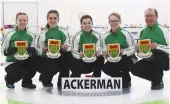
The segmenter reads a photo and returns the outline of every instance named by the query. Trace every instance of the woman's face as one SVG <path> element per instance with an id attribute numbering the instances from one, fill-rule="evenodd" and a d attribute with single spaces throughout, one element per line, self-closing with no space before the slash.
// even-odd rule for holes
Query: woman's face
<path id="1" fill-rule="evenodd" d="M 109 22 L 111 29 L 115 30 L 119 28 L 120 24 L 120 22 L 119 18 L 115 17 L 117 16 L 111 15 L 109 19 Z"/>
<path id="2" fill-rule="evenodd" d="M 28 17 L 25 15 L 19 15 L 16 21 L 17 25 L 19 30 L 24 30 L 26 27 L 28 23 Z"/>
<path id="3" fill-rule="evenodd" d="M 50 27 L 51 28 L 55 28 L 57 25 L 59 21 L 59 19 L 55 13 L 50 13 L 48 17 L 48 23 Z"/>
<path id="4" fill-rule="evenodd" d="M 85 18 L 87 19 L 83 19 L 81 25 L 82 29 L 87 32 L 90 32 L 92 29 L 92 22 L 90 18 Z"/>

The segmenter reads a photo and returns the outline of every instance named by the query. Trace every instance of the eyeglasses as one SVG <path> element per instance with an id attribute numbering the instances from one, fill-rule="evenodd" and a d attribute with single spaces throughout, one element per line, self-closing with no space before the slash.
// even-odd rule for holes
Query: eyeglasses
<path id="1" fill-rule="evenodd" d="M 110 23 L 117 23 L 121 21 L 118 20 L 109 20 Z"/>

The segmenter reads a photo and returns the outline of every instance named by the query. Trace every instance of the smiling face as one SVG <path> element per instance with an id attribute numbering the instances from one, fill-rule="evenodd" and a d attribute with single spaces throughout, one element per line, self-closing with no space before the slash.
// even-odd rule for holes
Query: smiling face
<path id="1" fill-rule="evenodd" d="M 24 30 L 28 24 L 28 18 L 26 14 L 19 14 L 18 16 L 17 14 L 16 23 L 17 25 L 19 30 Z"/>
<path id="2" fill-rule="evenodd" d="M 145 21 L 148 27 L 149 26 L 150 27 L 157 23 L 157 21 L 158 17 L 156 16 L 155 11 L 154 9 L 149 9 L 145 11 Z"/>
<path id="3" fill-rule="evenodd" d="M 87 32 L 90 32 L 92 29 L 92 22 L 90 18 L 85 18 L 87 19 L 83 19 L 81 25 L 82 29 Z"/>
<path id="4" fill-rule="evenodd" d="M 48 23 L 50 27 L 50 28 L 54 28 L 58 25 L 59 19 L 55 13 L 49 13 L 48 18 Z"/>
<path id="5" fill-rule="evenodd" d="M 109 18 L 109 23 L 112 30 L 117 30 L 119 28 L 121 21 L 120 23 L 120 18 L 118 16 L 114 15 L 110 15 Z"/>

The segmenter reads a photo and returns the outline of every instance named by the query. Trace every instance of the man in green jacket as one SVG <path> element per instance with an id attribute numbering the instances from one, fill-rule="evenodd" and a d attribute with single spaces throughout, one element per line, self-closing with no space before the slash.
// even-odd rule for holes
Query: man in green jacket
<path id="1" fill-rule="evenodd" d="M 146 39 L 150 39 L 151 41 L 151 52 L 150 57 L 146 57 L 147 55 L 146 53 L 145 55 L 138 51 L 137 55 L 139 56 L 137 57 L 143 58 L 135 64 L 132 68 L 132 74 L 134 74 L 134 75 L 148 80 L 152 82 L 152 86 L 151 89 L 154 90 L 158 90 L 163 88 L 164 86 L 162 79 L 163 79 L 163 70 L 169 70 L 169 35 L 170 31 L 165 27 L 160 25 L 157 21 L 158 17 L 158 13 L 156 9 L 154 9 L 150 8 L 145 11 L 145 21 L 147 25 L 144 29 L 140 32 L 139 37 L 140 40 Z M 137 51 L 138 50 L 141 48 L 137 47 Z"/>

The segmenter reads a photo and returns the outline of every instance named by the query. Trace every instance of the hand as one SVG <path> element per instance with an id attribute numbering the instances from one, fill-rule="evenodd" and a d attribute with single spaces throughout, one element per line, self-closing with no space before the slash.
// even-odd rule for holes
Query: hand
<path id="1" fill-rule="evenodd" d="M 121 56 L 122 54 L 123 56 L 124 51 L 122 48 L 120 51 Z"/>
<path id="2" fill-rule="evenodd" d="M 99 57 L 100 55 L 100 51 L 96 51 L 96 56 Z"/>
<path id="3" fill-rule="evenodd" d="M 151 43 L 151 47 L 152 49 L 156 49 L 158 45 L 156 44 L 158 43 L 153 42 L 155 43 Z"/>
<path id="4" fill-rule="evenodd" d="M 80 52 L 80 56 L 82 59 L 83 55 L 83 52 L 81 50 Z"/>
<path id="5" fill-rule="evenodd" d="M 139 50 L 138 44 L 137 46 L 135 46 L 136 51 L 138 52 Z"/>
<path id="6" fill-rule="evenodd" d="M 34 56 L 37 55 L 37 49 L 36 51 L 35 47 L 28 47 L 27 49 L 27 53 L 28 53 Z"/>
<path id="7" fill-rule="evenodd" d="M 103 51 L 103 55 L 106 56 L 108 55 L 108 52 L 107 51 Z"/>
<path id="8" fill-rule="evenodd" d="M 48 48 L 46 47 L 42 47 L 42 50 L 45 54 L 48 50 Z"/>
<path id="9" fill-rule="evenodd" d="M 66 49 L 70 46 L 66 45 L 62 45 L 61 48 L 64 50 L 68 50 Z"/>
<path id="10" fill-rule="evenodd" d="M 4 55 L 7 56 L 14 54 L 17 52 L 17 48 L 15 47 L 10 47 L 4 51 Z"/>

